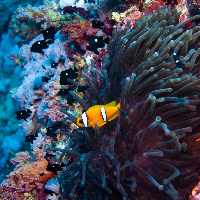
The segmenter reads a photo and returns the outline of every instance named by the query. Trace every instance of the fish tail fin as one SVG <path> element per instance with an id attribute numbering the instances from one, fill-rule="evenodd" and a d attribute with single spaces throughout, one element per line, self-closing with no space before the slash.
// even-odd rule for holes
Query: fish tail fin
<path id="1" fill-rule="evenodd" d="M 120 103 L 116 106 L 125 118 L 128 118 L 128 116 L 126 112 L 120 109 Z"/>
<path id="2" fill-rule="evenodd" d="M 125 118 L 128 118 L 128 116 L 126 112 L 120 109 L 119 110 Z"/>

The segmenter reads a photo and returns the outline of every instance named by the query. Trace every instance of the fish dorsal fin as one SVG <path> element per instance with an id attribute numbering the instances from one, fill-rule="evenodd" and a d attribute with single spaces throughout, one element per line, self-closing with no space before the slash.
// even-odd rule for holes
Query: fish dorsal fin
<path id="1" fill-rule="evenodd" d="M 103 106 L 105 107 L 116 107 L 116 101 L 113 101 L 109 103 L 105 105 Z"/>
<path id="2" fill-rule="evenodd" d="M 102 107 L 104 105 L 96 105 L 91 107 L 88 109 L 89 110 Z"/>
<path id="3" fill-rule="evenodd" d="M 88 109 L 89 110 L 97 108 L 106 107 L 116 107 L 116 101 L 113 101 L 109 103 L 104 105 L 97 105 L 93 106 Z"/>

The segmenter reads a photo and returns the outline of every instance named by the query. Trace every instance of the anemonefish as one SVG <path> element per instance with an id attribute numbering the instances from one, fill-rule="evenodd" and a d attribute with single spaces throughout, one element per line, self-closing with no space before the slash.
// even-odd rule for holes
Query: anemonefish
<path id="1" fill-rule="evenodd" d="M 105 105 L 96 105 L 91 107 L 79 117 L 77 119 L 77 125 L 80 127 L 91 127 L 95 128 L 95 121 L 97 121 L 98 127 L 102 126 L 108 122 L 114 120 L 118 115 L 119 111 L 126 117 L 127 117 L 126 113 L 120 109 L 120 102 L 116 107 L 116 101 L 113 101 Z"/>

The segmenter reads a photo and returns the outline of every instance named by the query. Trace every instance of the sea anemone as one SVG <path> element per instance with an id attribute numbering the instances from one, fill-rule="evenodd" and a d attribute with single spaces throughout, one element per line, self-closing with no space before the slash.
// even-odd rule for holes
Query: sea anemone
<path id="1" fill-rule="evenodd" d="M 128 114 L 127 119 L 120 113 L 117 120 L 114 120 L 99 128 L 96 122 L 95 128 L 80 128 L 72 132 L 59 131 L 59 133 L 71 137 L 69 144 L 65 149 L 54 148 L 53 150 L 62 152 L 60 161 L 64 158 L 68 161 L 68 165 L 64 168 L 60 177 L 61 190 L 65 198 L 122 200 L 126 199 L 141 199 L 156 200 L 161 199 L 174 200 L 188 199 L 192 189 L 198 181 L 200 160 L 200 150 L 196 144 L 196 140 L 200 137 L 200 117 L 199 113 L 200 103 L 199 97 L 200 83 L 199 77 L 200 73 L 200 27 L 192 24 L 188 30 L 185 28 L 188 23 L 200 17 L 195 16 L 183 22 L 179 23 L 180 12 L 169 7 L 161 7 L 150 16 L 142 16 L 131 29 L 127 26 L 124 30 L 114 30 L 112 40 L 108 46 L 107 54 L 104 58 L 101 73 L 92 67 L 90 78 L 85 72 L 81 73 L 89 84 L 89 88 L 85 93 L 85 99 L 81 99 L 75 92 L 70 92 L 83 108 L 99 104 L 102 105 L 115 100 L 121 104 L 120 108 Z M 64 112 L 72 122 L 76 124 L 76 117 L 62 108 L 59 110 Z M 100 77 L 100 85 L 96 77 Z"/>

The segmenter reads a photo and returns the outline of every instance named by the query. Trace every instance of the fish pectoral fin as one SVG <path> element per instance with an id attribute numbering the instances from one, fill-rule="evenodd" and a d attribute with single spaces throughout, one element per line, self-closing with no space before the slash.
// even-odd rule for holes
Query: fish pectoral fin
<path id="1" fill-rule="evenodd" d="M 118 115 L 119 112 L 117 112 L 117 113 L 112 116 L 112 117 L 107 120 L 107 121 L 111 121 L 115 119 Z"/>
<path id="2" fill-rule="evenodd" d="M 100 127 L 106 124 L 108 122 L 104 122 L 102 123 L 101 119 L 100 119 L 96 121 L 98 126 L 99 127 Z M 95 128 L 95 125 L 93 123 L 93 128 Z"/>

